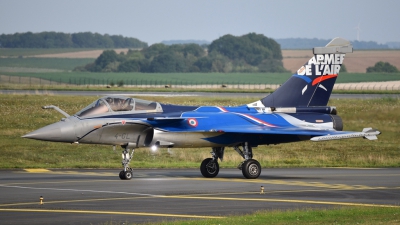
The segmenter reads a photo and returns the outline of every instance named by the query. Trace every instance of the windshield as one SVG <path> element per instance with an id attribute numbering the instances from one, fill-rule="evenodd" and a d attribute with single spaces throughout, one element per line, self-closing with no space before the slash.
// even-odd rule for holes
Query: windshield
<path id="1" fill-rule="evenodd" d="M 108 97 L 101 98 L 95 101 L 74 115 L 81 117 L 92 116 L 100 114 L 116 112 L 132 112 L 136 113 L 153 112 L 162 112 L 161 106 L 157 102 L 153 102 L 139 99 L 135 99 L 127 97 L 119 96 L 106 96 Z"/>
<path id="2" fill-rule="evenodd" d="M 102 114 L 110 111 L 110 110 L 106 104 L 102 99 L 99 99 L 83 109 L 84 110 L 79 111 L 76 115 L 80 117 L 89 116 L 97 114 Z"/>
<path id="3" fill-rule="evenodd" d="M 108 104 L 110 106 L 111 110 L 115 112 L 120 111 L 131 111 L 133 108 L 134 107 L 132 103 L 134 103 L 133 99 L 129 98 L 113 97 L 107 97 L 105 100 Z"/>
<path id="4" fill-rule="evenodd" d="M 157 107 L 157 103 L 155 102 L 147 101 L 139 99 L 135 99 L 135 110 L 156 110 Z"/>

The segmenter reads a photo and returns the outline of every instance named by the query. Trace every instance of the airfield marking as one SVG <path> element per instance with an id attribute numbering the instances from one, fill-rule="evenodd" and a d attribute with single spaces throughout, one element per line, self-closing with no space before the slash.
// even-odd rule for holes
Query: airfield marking
<path id="1" fill-rule="evenodd" d="M 336 184 L 330 184 L 318 182 L 291 181 L 280 180 L 276 180 L 254 179 L 255 180 L 224 178 L 213 178 L 212 181 L 233 182 L 250 183 L 259 183 L 277 185 L 301 186 L 308 187 L 314 187 L 334 189 L 343 190 L 371 190 L 378 189 L 382 190 L 387 189 L 400 189 L 400 187 L 386 187 L 380 186 L 374 187 L 363 185 L 358 185 Z M 44 172 L 38 172 L 42 169 L 29 170 L 39 173 L 67 174 L 86 175 L 91 175 L 106 176 L 110 175 L 115 176 L 115 173 L 105 173 L 87 172 L 65 171 L 56 172 L 48 170 L 43 170 Z M 175 177 L 177 178 L 162 176 L 160 177 L 153 177 L 156 178 L 177 179 L 196 180 L 204 180 L 211 181 L 211 179 L 207 178 L 195 178 Z M 389 174 L 392 176 L 400 176 L 400 174 Z M 144 176 L 139 176 L 138 179 L 146 177 Z M 381 176 L 389 176 L 386 174 L 384 175 L 378 175 Z"/>
<path id="2" fill-rule="evenodd" d="M 400 187 L 372 187 L 364 185 L 358 185 L 336 184 L 330 184 L 319 182 L 313 182 L 295 181 L 273 180 L 266 180 L 260 179 L 248 180 L 225 178 L 215 178 L 211 179 L 214 181 L 229 182 L 237 182 L 250 183 L 265 184 L 280 185 L 299 186 L 314 187 L 325 188 L 343 190 L 363 190 L 386 189 L 400 189 Z M 211 180 L 208 178 L 183 178 L 181 179 L 200 180 Z"/>
<path id="3" fill-rule="evenodd" d="M 97 214 L 118 215 L 124 215 L 141 216 L 145 216 L 166 217 L 187 218 L 194 218 L 213 219 L 218 219 L 225 218 L 227 217 L 215 216 L 207 216 L 195 215 L 173 214 L 152 213 L 142 212 L 127 212 L 103 211 L 81 210 L 72 210 L 40 209 L 1 209 L 0 207 L 0 211 L 11 212 L 33 212 L 54 213 L 70 213 L 91 214 Z"/>
<path id="4" fill-rule="evenodd" d="M 27 172 L 32 173 L 43 173 L 52 172 L 50 170 L 46 169 L 23 169 Z"/>
<path id="5" fill-rule="evenodd" d="M 7 185 L 1 185 L 0 183 L 0 187 L 25 189 L 42 190 L 65 191 L 80 192 L 101 193 L 116 194 L 135 195 L 142 196 L 140 197 L 131 197 L 134 198 L 162 198 L 166 196 L 168 195 L 159 195 L 151 194 L 137 193 L 127 192 L 107 191 L 90 190 L 78 189 L 68 189 L 52 188 L 30 187 L 23 186 Z M 218 193 L 209 193 L 197 194 L 179 195 L 182 196 L 202 196 L 219 195 L 223 195 L 246 194 L 258 194 L 259 192 L 257 191 L 255 192 L 240 192 Z M 267 191 L 264 193 L 278 193 L 289 192 L 291 193 L 317 191 L 328 191 L 326 190 L 288 190 L 286 191 Z M 13 204 L 11 205 L 18 204 L 31 204 L 29 203 L 11 203 L 9 204 L 0 204 L 0 206 L 8 205 Z M 91 201 L 89 200 L 85 200 L 80 199 L 75 201 Z M 110 198 L 102 199 L 103 200 L 113 200 L 114 198 L 108 199 Z M 99 199 L 94 199 L 94 201 L 101 200 Z M 76 200 L 70 200 L 71 202 Z M 126 198 L 121 198 L 124 199 L 128 199 Z M 116 198 L 114 199 L 118 199 L 120 198 Z M 64 202 L 68 202 L 70 201 L 66 201 Z M 127 198 L 130 199 L 132 198 Z M 57 203 L 59 202 L 54 202 Z M 38 203 L 33 203 L 36 204 Z"/>
<path id="6" fill-rule="evenodd" d="M 86 183 L 89 181 L 85 180 L 71 180 L 67 181 L 53 181 L 35 182 L 28 182 L 12 183 L 8 183 L 0 184 L 0 186 L 17 185 L 27 185 L 44 184 L 55 184 L 72 183 Z M 91 184 L 93 182 L 114 182 L 117 180 L 90 180 Z"/>
<path id="7" fill-rule="evenodd" d="M 264 184 L 281 185 L 296 186 L 309 187 L 313 187 L 333 189 L 340 190 L 377 190 L 396 189 L 400 189 L 400 187 L 381 187 L 383 186 L 374 187 L 363 185 L 358 185 L 336 184 L 330 184 L 318 182 L 291 181 L 277 180 L 267 180 L 259 179 L 255 180 L 223 178 L 214 178 L 211 180 L 208 178 L 188 178 L 180 177 L 174 178 L 168 177 L 170 178 L 162 178 L 170 181 L 171 179 L 178 180 L 197 180 L 212 181 L 227 182 L 250 183 Z M 36 189 L 52 190 L 71 191 L 80 191 L 95 192 L 112 193 L 114 192 L 102 191 L 88 190 L 68 189 L 46 188 L 18 186 L 14 183 L 15 184 L 0 184 L 0 187 L 11 187 L 15 188 Z M 86 181 L 64 181 L 60 182 L 43 182 L 21 183 L 17 183 L 22 185 L 33 184 L 65 183 L 84 182 L 88 182 Z M 117 182 L 114 180 L 93 180 L 92 182 Z M 123 192 L 117 192 L 117 194 L 133 194 L 135 193 Z"/>
<path id="8" fill-rule="evenodd" d="M 220 197 L 216 197 L 214 196 L 210 197 L 191 195 L 182 195 L 184 196 L 175 195 L 173 196 L 153 196 L 156 198 L 179 199 L 186 199 L 209 200 L 232 201 L 246 201 L 269 202 L 292 203 L 312 204 L 327 205 L 353 206 L 374 207 L 396 208 L 400 208 L 400 205 L 371 204 L 369 203 L 359 203 L 345 202 L 323 201 L 306 200 L 290 199 L 286 199 L 264 198 L 242 198 Z M 54 201 L 44 203 L 46 204 L 52 204 L 63 203 L 76 202 L 99 201 L 114 200 L 118 200 L 122 199 L 125 200 L 129 199 L 150 198 L 154 198 L 152 197 L 137 197 L 133 198 L 121 198 L 99 199 L 78 200 L 62 201 Z M 24 205 L 28 205 L 32 204 L 36 205 L 39 203 L 24 203 L 4 204 L 0 205 L 1 207 L 8 206 Z M 0 211 L 8 210 L 0 208 Z M 99 211 L 101 215 L 102 211 Z M 96 211 L 90 211 L 93 212 L 98 212 Z M 170 215 L 175 215 L 173 214 L 167 214 Z M 48 211 L 53 211 L 52 209 Z M 195 216 L 191 218 L 196 218 Z"/>
<path id="9" fill-rule="evenodd" d="M 66 171 L 54 171 L 46 169 L 24 169 L 23 173 L 24 172 L 31 173 L 46 173 L 51 174 L 72 175 L 81 175 L 102 176 L 116 176 L 118 175 L 117 171 L 116 173 L 108 172 L 98 172 Z M 400 172 L 399 174 L 346 174 L 346 177 L 353 176 L 358 176 L 356 177 L 365 176 L 377 176 L 381 177 L 383 176 L 387 177 L 388 176 L 400 176 Z M 329 169 L 342 169 L 363 170 L 380 170 L 384 168 L 360 168 L 340 167 L 332 167 Z M 150 177 L 142 173 L 133 173 L 134 177 L 139 178 L 143 178 Z M 336 175 L 325 175 L 325 177 L 335 177 L 342 176 L 344 175 L 338 174 Z M 155 175 L 152 177 L 157 178 L 162 177 L 166 177 L 168 176 L 160 175 Z M 16 173 L 20 173 L 22 171 L 15 171 Z"/>
<path id="10" fill-rule="evenodd" d="M 66 200 L 50 201 L 46 201 L 45 203 L 46 205 L 51 204 L 65 203 L 84 202 L 106 201 L 121 200 L 143 199 L 148 198 L 156 198 L 153 196 L 142 196 L 140 197 L 128 197 L 112 198 L 94 199 L 84 199 Z M 38 205 L 38 202 L 24 202 L 26 203 L 20 202 L 22 203 L 14 203 L 0 204 L 0 207 L 14 206 L 29 205 Z"/>
<path id="11" fill-rule="evenodd" d="M 139 193 L 125 192 L 107 191 L 93 190 L 75 189 L 70 189 L 54 188 L 28 187 L 23 186 L 5 185 L 1 185 L 0 183 L 0 187 L 13 188 L 25 189 L 44 190 L 64 191 L 78 192 L 82 192 L 101 193 L 120 194 L 134 195 L 145 196 L 152 196 L 156 197 L 160 195 L 147 194 Z"/>
<path id="12" fill-rule="evenodd" d="M 272 202 L 277 202 L 294 203 L 315 204 L 333 205 L 352 206 L 358 206 L 379 207 L 400 208 L 400 206 L 398 205 L 389 205 L 377 204 L 359 203 L 343 202 L 321 201 L 303 200 L 299 200 L 293 199 L 295 200 L 287 199 L 280 199 L 252 198 L 238 198 L 216 197 L 210 197 L 190 196 L 163 196 L 163 198 L 185 199 L 190 199 L 211 200 L 219 200 L 240 201 L 251 201 Z"/>
<path id="13" fill-rule="evenodd" d="M 165 195 L 156 195 L 154 196 L 150 196 L 130 197 L 108 198 L 85 199 L 67 200 L 46 201 L 46 205 L 49 204 L 65 203 L 82 202 L 108 201 L 119 200 L 145 199 L 146 198 L 161 198 Z M 208 193 L 198 194 L 178 195 L 181 196 L 205 196 L 226 195 L 236 195 L 253 194 L 257 194 L 257 195 L 261 192 L 257 191 L 254 191 L 256 192 L 237 192 L 215 193 Z M 263 192 L 266 194 L 281 193 L 290 193 L 311 192 L 325 192 L 328 190 L 315 189 L 312 189 L 308 190 L 297 190 L 275 191 L 267 191 Z M 36 205 L 39 203 L 35 202 L 21 202 L 19 203 L 12 203 L 0 204 L 0 207 L 12 206 L 25 205 Z"/>
<path id="14" fill-rule="evenodd" d="M 114 182 L 112 183 L 119 182 L 128 182 L 126 181 L 121 181 L 120 179 L 117 179 L 113 180 L 89 180 L 91 181 L 83 180 L 76 180 L 56 181 L 50 181 L 32 182 L 28 182 L 10 183 L 6 183 L 0 184 L 0 187 L 5 187 L 13 185 L 27 185 L 46 184 L 54 184 L 73 183 L 86 183 L 91 182 L 89 183 L 96 182 Z M 174 177 L 164 177 L 144 178 L 140 178 L 142 177 L 133 180 L 140 180 L 138 179 L 144 180 L 142 179 L 151 180 L 155 179 L 159 180 L 161 179 L 168 180 L 179 180 L 183 179 L 179 177 L 172 178 Z"/>
<path id="15" fill-rule="evenodd" d="M 63 175 L 81 175 L 100 176 L 104 176 L 117 177 L 119 172 L 114 172 L 116 173 L 110 172 L 92 172 L 72 171 L 55 171 L 44 169 L 24 169 L 23 174 L 24 172 L 31 173 L 58 174 Z M 134 177 L 132 178 L 145 178 L 150 177 L 142 173 L 133 173 Z M 161 175 L 154 175 L 153 178 L 162 178 L 167 176 Z M 16 173 L 21 173 L 21 171 L 16 171 Z"/>
<path id="16" fill-rule="evenodd" d="M 91 199 L 66 200 L 56 201 L 50 201 L 45 203 L 48 204 L 66 203 L 77 202 L 105 201 L 116 200 L 127 200 L 131 199 L 152 198 L 184 199 L 212 200 L 235 201 L 246 201 L 277 202 L 292 203 L 315 204 L 333 205 L 352 206 L 357 206 L 380 207 L 389 207 L 400 208 L 400 206 L 394 205 L 373 204 L 361 203 L 344 202 L 322 201 L 303 200 L 291 199 L 260 198 L 244 198 L 222 197 L 217 197 L 214 195 L 241 194 L 257 194 L 260 192 L 251 192 L 229 193 L 202 194 L 186 195 L 159 195 L 136 193 L 107 191 L 82 190 L 74 189 L 39 188 L 15 186 L 8 186 L 0 185 L 0 187 L 24 188 L 29 189 L 40 189 L 51 190 L 66 191 L 89 192 L 95 192 L 104 193 L 119 194 L 140 195 L 140 197 L 120 198 Z M 20 203 L 0 204 L 1 207 L 7 206 L 28 205 L 37 205 L 37 202 L 31 203 Z M 288 192 L 294 192 L 315 191 L 319 190 L 301 190 L 299 191 L 277 191 L 267 192 L 265 193 Z"/>
<path id="17" fill-rule="evenodd" d="M 358 170 L 356 169 L 365 170 L 379 170 L 384 168 L 363 168 L 347 167 L 325 167 L 323 168 L 336 169 L 351 169 Z"/>
<path id="18" fill-rule="evenodd" d="M 69 171 L 55 171 L 44 169 L 24 169 L 25 172 L 30 173 L 44 173 L 53 174 L 57 174 L 70 175 L 68 174 L 75 175 L 83 175 L 100 176 L 117 176 L 118 174 L 119 173 L 103 172 L 87 172 Z"/>

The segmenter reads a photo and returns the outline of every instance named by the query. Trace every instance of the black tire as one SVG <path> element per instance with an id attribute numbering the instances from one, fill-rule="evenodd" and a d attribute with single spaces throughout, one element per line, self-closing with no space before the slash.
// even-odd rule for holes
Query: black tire
<path id="1" fill-rule="evenodd" d="M 122 170 L 121 172 L 120 170 L 119 177 L 121 180 L 125 180 L 125 172 Z"/>
<path id="2" fill-rule="evenodd" d="M 132 172 L 130 171 L 125 171 L 124 173 L 124 177 L 126 180 L 130 180 L 132 177 Z"/>
<path id="3" fill-rule="evenodd" d="M 207 158 L 203 160 L 200 167 L 201 174 L 205 177 L 210 178 L 216 177 L 218 175 L 219 171 L 219 165 L 217 161 L 215 161 L 211 158 Z"/>
<path id="4" fill-rule="evenodd" d="M 249 160 L 243 162 L 242 167 L 242 172 L 244 177 L 248 179 L 255 179 L 259 177 L 261 173 L 261 167 L 258 161 L 257 161 L 253 159 L 249 159 Z"/>

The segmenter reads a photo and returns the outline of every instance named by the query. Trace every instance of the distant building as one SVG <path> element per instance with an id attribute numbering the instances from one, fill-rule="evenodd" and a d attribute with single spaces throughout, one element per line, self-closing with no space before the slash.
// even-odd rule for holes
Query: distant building
<path id="1" fill-rule="evenodd" d="M 387 42 L 386 45 L 391 49 L 400 49 L 400 42 Z"/>

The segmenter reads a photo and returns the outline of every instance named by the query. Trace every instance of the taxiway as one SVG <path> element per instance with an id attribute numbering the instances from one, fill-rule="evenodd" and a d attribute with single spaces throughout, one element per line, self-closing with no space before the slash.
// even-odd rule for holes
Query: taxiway
<path id="1" fill-rule="evenodd" d="M 264 168 L 259 179 L 249 180 L 244 178 L 238 169 L 222 169 L 217 178 L 203 178 L 197 169 L 135 169 L 133 180 L 120 180 L 118 176 L 119 170 L 102 170 L 96 169 L 74 170 L 49 170 L 45 169 L 5 170 L 0 171 L 0 224 L 92 224 L 116 222 L 120 224 L 125 222 L 138 223 L 156 221 L 211 218 L 252 213 L 258 210 L 263 210 L 345 206 L 394 207 L 400 207 L 400 168 L 368 169 L 333 168 L 314 168 L 270 169 Z M 39 197 L 43 195 L 43 205 L 40 205 Z M 259 193 L 262 185 L 265 193 Z"/>

